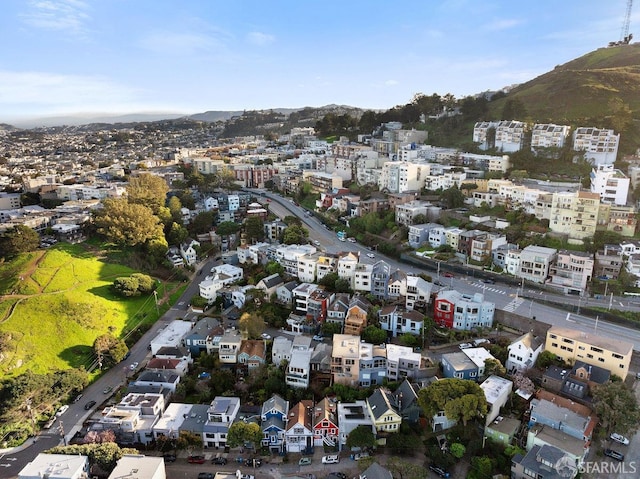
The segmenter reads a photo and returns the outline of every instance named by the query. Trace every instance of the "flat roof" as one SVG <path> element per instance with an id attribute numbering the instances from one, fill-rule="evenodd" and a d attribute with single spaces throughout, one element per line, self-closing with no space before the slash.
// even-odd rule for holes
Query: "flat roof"
<path id="1" fill-rule="evenodd" d="M 633 344 L 625 341 L 615 339 L 601 334 L 593 334 L 564 327 L 552 326 L 547 333 L 548 335 L 553 334 L 577 341 L 585 343 L 623 355 L 628 355 L 632 353 L 633 349 Z"/>

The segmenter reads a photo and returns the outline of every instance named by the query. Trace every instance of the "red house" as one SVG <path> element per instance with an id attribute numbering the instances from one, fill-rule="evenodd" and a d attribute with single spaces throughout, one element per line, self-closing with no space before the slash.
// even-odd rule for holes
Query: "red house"
<path id="1" fill-rule="evenodd" d="M 453 328 L 454 313 L 455 303 L 445 297 L 439 296 L 435 298 L 434 307 L 434 321 L 440 326 L 448 328 Z"/>
<path id="2" fill-rule="evenodd" d="M 329 446 L 335 446 L 338 442 L 339 436 L 339 432 L 337 416 L 337 400 L 330 398 L 325 398 L 314 407 L 313 414 L 313 418 L 314 446 L 322 446 L 325 444 Z"/>

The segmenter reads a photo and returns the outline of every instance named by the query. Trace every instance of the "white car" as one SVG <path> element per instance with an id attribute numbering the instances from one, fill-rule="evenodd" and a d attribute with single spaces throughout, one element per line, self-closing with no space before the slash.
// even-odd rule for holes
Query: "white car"
<path id="1" fill-rule="evenodd" d="M 59 408 L 59 409 L 55 414 L 56 417 L 59 417 L 66 412 L 69 408 L 69 406 L 68 405 L 64 405 Z"/>
<path id="2" fill-rule="evenodd" d="M 262 333 L 261 336 L 262 338 L 266 340 L 270 340 L 271 338 L 271 336 L 270 335 L 266 333 Z"/>
<path id="3" fill-rule="evenodd" d="M 352 242 L 350 243 L 355 243 L 357 242 L 355 238 L 351 237 L 346 239 L 348 240 L 346 241 Z"/>
<path id="4" fill-rule="evenodd" d="M 135 371 L 139 364 L 138 362 L 133 362 L 130 366 L 130 370 L 133 371 Z"/>
<path id="5" fill-rule="evenodd" d="M 312 339 L 315 341 L 323 341 L 324 339 L 325 338 L 321 335 L 314 335 Z"/>
<path id="6" fill-rule="evenodd" d="M 459 347 L 461 350 L 464 349 L 473 348 L 473 344 L 467 343 L 461 343 L 459 346 Z"/>
<path id="7" fill-rule="evenodd" d="M 335 454 L 336 455 L 327 455 L 322 457 L 322 464 L 335 464 L 339 463 L 339 455 Z"/>
<path id="8" fill-rule="evenodd" d="M 615 433 L 611 434 L 610 439 L 621 444 L 625 445 L 629 445 L 629 439 L 619 434 Z"/>
<path id="9" fill-rule="evenodd" d="M 314 245 L 319 246 L 320 246 L 320 242 L 317 240 L 315 240 L 313 241 Z"/>
<path id="10" fill-rule="evenodd" d="M 367 253 L 366 255 L 367 257 L 372 259 L 376 257 L 375 256 L 373 253 Z"/>

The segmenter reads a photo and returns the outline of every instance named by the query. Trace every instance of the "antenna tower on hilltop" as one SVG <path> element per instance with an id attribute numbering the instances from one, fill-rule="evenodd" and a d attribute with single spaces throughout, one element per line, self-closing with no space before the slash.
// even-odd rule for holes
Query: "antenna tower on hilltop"
<path id="1" fill-rule="evenodd" d="M 633 38 L 633 34 L 629 33 L 631 15 L 633 0 L 627 0 L 626 10 L 621 31 L 620 40 L 616 41 L 609 42 L 608 46 L 610 47 L 622 45 L 628 45 Z"/>

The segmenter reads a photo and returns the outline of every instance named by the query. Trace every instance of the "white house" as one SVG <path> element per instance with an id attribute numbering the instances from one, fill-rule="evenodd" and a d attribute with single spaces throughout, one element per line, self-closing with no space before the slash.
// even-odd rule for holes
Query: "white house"
<path id="1" fill-rule="evenodd" d="M 299 453 L 310 450 L 313 446 L 314 442 L 313 419 L 313 402 L 310 400 L 302 400 L 289 410 L 287 417 L 285 435 L 285 440 L 287 451 L 291 453 Z"/>
<path id="2" fill-rule="evenodd" d="M 196 247 L 200 247 L 200 243 L 197 241 L 192 239 L 188 239 L 184 242 L 180 244 L 180 253 L 186 265 L 191 266 L 195 264 L 197 260 L 197 254 Z"/>
<path id="3" fill-rule="evenodd" d="M 226 446 L 228 429 L 235 420 L 240 409 L 240 398 L 236 397 L 230 397 L 216 396 L 207 411 L 207 419 L 203 427 L 202 438 L 204 447 L 213 447 L 217 448 Z"/>
<path id="4" fill-rule="evenodd" d="M 150 345 L 151 349 L 151 353 L 154 357 L 158 353 L 159 349 L 166 346 L 173 347 L 181 345 L 182 341 L 186 334 L 190 332 L 193 326 L 193 324 L 189 321 L 173 320 L 151 340 Z"/>
<path id="5" fill-rule="evenodd" d="M 213 303 L 216 299 L 218 292 L 225 286 L 240 280 L 243 278 L 243 269 L 229 264 L 222 264 L 212 268 L 210 273 L 199 285 L 200 296 L 206 299 L 209 303 Z"/>
<path id="6" fill-rule="evenodd" d="M 480 384 L 480 386 L 484 393 L 488 404 L 488 411 L 485 420 L 485 425 L 489 425 L 499 416 L 500 410 L 507 402 L 509 400 L 512 390 L 513 385 L 512 381 L 506 379 L 495 375 L 490 375 L 484 382 Z"/>
<path id="7" fill-rule="evenodd" d="M 535 337 L 531 331 L 514 340 L 508 347 L 507 360 L 505 366 L 507 372 L 512 373 L 517 371 L 522 372 L 528 370 L 534 366 L 538 356 L 543 348 L 544 342 L 544 338 Z"/>
<path id="8" fill-rule="evenodd" d="M 53 479 L 83 479 L 89 477 L 89 461 L 88 456 L 80 455 L 53 454 L 39 453 L 36 457 L 19 471 L 17 475 L 18 479 L 41 479 L 46 477 Z"/>

